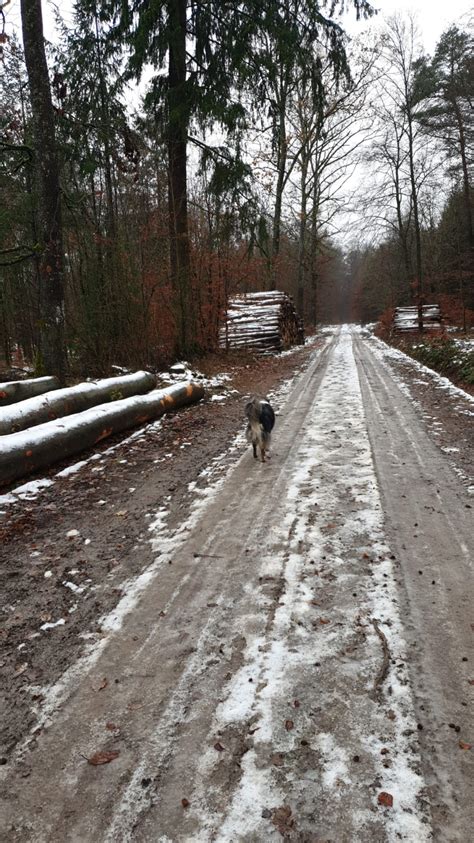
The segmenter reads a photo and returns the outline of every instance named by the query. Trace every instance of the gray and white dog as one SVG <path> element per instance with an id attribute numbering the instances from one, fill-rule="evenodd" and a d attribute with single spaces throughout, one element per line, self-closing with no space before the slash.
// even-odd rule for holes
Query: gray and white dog
<path id="1" fill-rule="evenodd" d="M 248 421 L 246 435 L 248 442 L 252 444 L 254 458 L 258 458 L 257 451 L 257 447 L 260 449 L 261 461 L 265 463 L 265 455 L 270 446 L 271 434 L 275 421 L 275 415 L 272 407 L 266 398 L 254 397 L 250 402 L 246 404 L 245 411 Z"/>

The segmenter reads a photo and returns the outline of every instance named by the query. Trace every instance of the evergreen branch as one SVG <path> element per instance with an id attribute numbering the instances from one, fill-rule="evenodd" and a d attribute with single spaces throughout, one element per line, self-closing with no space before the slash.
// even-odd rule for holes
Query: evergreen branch
<path id="1" fill-rule="evenodd" d="M 8 267 L 29 259 L 35 256 L 36 252 L 34 248 L 23 246 L 12 247 L 14 248 L 0 249 L 0 266 Z M 23 252 L 27 249 L 27 254 L 17 254 L 15 257 L 15 253 Z M 8 254 L 13 257 L 8 258 Z"/>
<path id="2" fill-rule="evenodd" d="M 33 156 L 33 152 L 32 148 L 25 144 L 12 144 L 7 142 L 0 138 L 0 149 L 7 151 L 19 151 L 27 153 L 30 161 L 32 160 Z"/>

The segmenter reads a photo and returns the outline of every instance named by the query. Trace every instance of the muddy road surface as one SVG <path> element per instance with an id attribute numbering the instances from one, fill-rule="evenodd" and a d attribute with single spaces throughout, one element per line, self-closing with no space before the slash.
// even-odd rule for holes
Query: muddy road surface
<path id="1" fill-rule="evenodd" d="M 30 730 L 5 757 L 0 768 L 2 839 L 17 841 L 253 841 L 279 840 L 381 843 L 387 841 L 466 843 L 472 836 L 473 727 L 468 705 L 472 696 L 472 596 L 473 522 L 465 446 L 456 472 L 447 445 L 443 451 L 422 407 L 401 387 L 400 374 L 365 333 L 344 327 L 315 350 L 292 385 L 276 398 L 278 415 L 269 462 L 255 462 L 240 433 L 216 474 L 205 468 L 187 486 L 188 501 L 173 511 L 173 493 L 148 522 L 154 502 L 151 479 L 142 495 L 143 531 L 127 546 L 127 476 L 113 514 L 94 497 L 69 543 L 89 535 L 98 544 L 101 519 L 116 517 L 121 525 L 113 539 L 130 560 L 151 547 L 152 560 L 144 570 L 136 563 L 114 606 L 89 633 L 88 641 L 53 685 L 24 683 L 22 695 L 34 710 Z M 78 560 L 58 577 L 60 584 L 88 588 Z M 35 637 L 20 650 L 17 672 L 29 674 L 28 646 L 40 647 Z M 451 411 L 440 398 L 444 437 L 449 437 Z M 52 615 L 49 642 L 65 633 Z M 102 547 L 109 577 L 114 575 L 117 548 L 110 559 Z"/>

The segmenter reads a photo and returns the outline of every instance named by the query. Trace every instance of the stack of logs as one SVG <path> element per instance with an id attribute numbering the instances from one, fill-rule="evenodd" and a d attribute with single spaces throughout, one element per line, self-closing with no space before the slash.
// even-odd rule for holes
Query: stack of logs
<path id="1" fill-rule="evenodd" d="M 254 348 L 266 354 L 284 351 L 294 345 L 304 344 L 304 329 L 302 321 L 298 315 L 290 296 L 280 291 L 241 294 L 229 299 L 225 325 L 220 328 L 220 347 L 233 349 Z"/>
<path id="2" fill-rule="evenodd" d="M 393 333 L 417 332 L 419 330 L 418 315 L 418 306 L 396 307 L 393 319 Z M 443 329 L 443 322 L 439 304 L 427 304 L 422 306 L 422 312 L 423 326 L 424 330 L 433 333 L 440 333 Z"/>

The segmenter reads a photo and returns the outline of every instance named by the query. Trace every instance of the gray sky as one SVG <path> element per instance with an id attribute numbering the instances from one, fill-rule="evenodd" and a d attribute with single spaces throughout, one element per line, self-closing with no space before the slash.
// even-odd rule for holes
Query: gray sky
<path id="1" fill-rule="evenodd" d="M 355 22 L 355 14 L 348 14 L 345 19 L 345 29 L 353 35 L 355 35 L 367 26 L 371 27 L 383 25 L 383 19 L 398 12 L 402 14 L 409 12 L 415 13 L 423 45 L 426 52 L 432 53 L 440 36 L 453 22 L 467 26 L 468 17 L 474 15 L 474 5 L 472 0 L 372 0 L 373 6 L 379 10 L 378 15 L 367 23 Z"/>
<path id="2" fill-rule="evenodd" d="M 345 28 L 354 36 L 366 26 L 379 26 L 384 17 L 398 12 L 412 11 L 417 14 L 419 28 L 424 47 L 427 52 L 432 52 L 441 33 L 453 22 L 458 22 L 466 14 L 466 26 L 469 13 L 474 16 L 474 6 L 472 0 L 373 0 L 373 4 L 379 11 L 379 15 L 368 23 L 356 23 L 354 14 L 349 14 L 343 19 Z M 55 4 L 60 9 L 68 24 L 71 20 L 71 11 L 72 3 L 68 0 L 59 0 L 55 3 L 50 0 L 43 0 L 43 11 L 45 26 L 45 34 L 50 39 L 54 37 L 54 18 L 52 10 Z M 18 26 L 20 22 L 20 0 L 12 0 L 5 10 L 8 25 Z"/>

